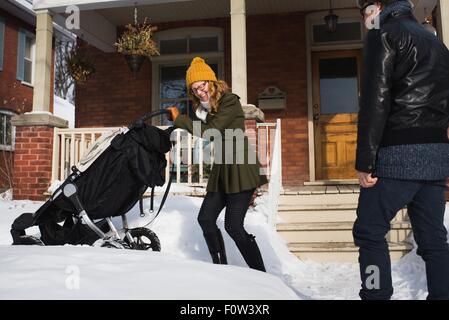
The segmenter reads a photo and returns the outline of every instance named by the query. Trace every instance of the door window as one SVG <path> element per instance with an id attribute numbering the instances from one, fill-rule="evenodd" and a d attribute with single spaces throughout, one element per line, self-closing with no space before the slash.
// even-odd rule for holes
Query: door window
<path id="1" fill-rule="evenodd" d="M 319 60 L 320 94 L 321 108 L 320 113 L 324 115 L 354 113 L 358 113 L 358 80 L 357 57 L 347 57 L 349 58 L 323 59 Z"/>

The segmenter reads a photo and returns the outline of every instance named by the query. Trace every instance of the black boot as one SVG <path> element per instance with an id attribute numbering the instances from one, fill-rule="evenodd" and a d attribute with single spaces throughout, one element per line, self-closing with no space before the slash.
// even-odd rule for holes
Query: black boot
<path id="1" fill-rule="evenodd" d="M 266 271 L 262 257 L 258 246 L 255 240 L 255 236 L 251 234 L 248 234 L 247 242 L 244 247 L 245 248 L 239 248 L 241 252 L 244 259 L 250 268 L 265 272 L 267 272 Z"/>
<path id="2" fill-rule="evenodd" d="M 221 231 L 217 227 L 217 232 L 212 234 L 208 233 L 204 233 L 204 237 L 210 253 L 214 264 L 227 264 L 227 261 L 225 249 L 224 242 Z"/>

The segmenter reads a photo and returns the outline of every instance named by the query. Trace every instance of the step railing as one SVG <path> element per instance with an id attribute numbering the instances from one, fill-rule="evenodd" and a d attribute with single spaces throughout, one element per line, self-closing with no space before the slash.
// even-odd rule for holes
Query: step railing
<path id="1" fill-rule="evenodd" d="M 257 150 L 262 167 L 266 169 L 266 173 L 269 178 L 268 191 L 268 223 L 275 231 L 277 219 L 280 195 L 283 190 L 282 181 L 282 150 L 281 127 L 281 120 L 277 119 L 276 123 L 265 124 L 267 123 L 258 124 L 258 146 L 263 150 Z"/>

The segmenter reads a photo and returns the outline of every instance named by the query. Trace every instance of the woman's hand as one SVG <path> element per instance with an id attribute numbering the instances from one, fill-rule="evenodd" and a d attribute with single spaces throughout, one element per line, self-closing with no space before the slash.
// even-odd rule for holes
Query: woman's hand
<path id="1" fill-rule="evenodd" d="M 165 109 L 169 112 L 168 117 L 168 119 L 171 121 L 175 121 L 178 116 L 179 116 L 179 111 L 177 107 L 176 106 L 172 106 Z"/>

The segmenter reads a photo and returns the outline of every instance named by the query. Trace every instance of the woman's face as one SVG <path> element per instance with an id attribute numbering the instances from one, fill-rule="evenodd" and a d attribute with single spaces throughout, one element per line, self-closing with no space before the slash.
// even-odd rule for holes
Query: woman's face
<path id="1" fill-rule="evenodd" d="M 209 94 L 208 96 L 209 89 L 209 85 L 208 81 L 197 81 L 199 82 L 194 82 L 191 86 L 191 90 L 192 94 L 202 101 L 205 102 L 209 100 Z"/>

